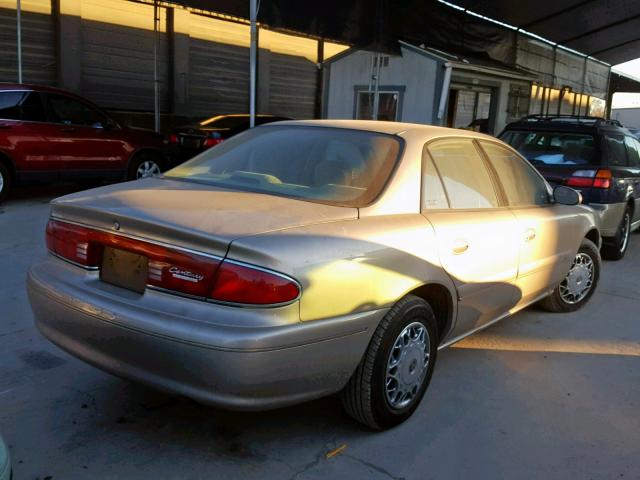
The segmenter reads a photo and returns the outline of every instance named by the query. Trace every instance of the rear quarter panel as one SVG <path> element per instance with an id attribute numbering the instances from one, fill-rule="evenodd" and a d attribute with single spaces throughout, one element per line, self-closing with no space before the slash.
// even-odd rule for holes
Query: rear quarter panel
<path id="1" fill-rule="evenodd" d="M 334 222 L 283 230 L 235 240 L 230 247 L 228 257 L 271 268 L 294 277 L 301 283 L 303 291 L 300 302 L 300 317 L 303 322 L 389 307 L 408 292 L 426 283 L 437 283 L 447 288 L 455 306 L 456 297 L 453 284 L 440 265 L 433 229 L 425 218 L 417 214 L 407 214 L 364 218 L 355 220 Z"/>

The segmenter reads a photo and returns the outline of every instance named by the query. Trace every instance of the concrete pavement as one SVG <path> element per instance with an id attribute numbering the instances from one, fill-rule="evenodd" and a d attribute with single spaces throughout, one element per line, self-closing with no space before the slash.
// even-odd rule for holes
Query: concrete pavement
<path id="1" fill-rule="evenodd" d="M 430 388 L 416 414 L 408 422 L 388 432 L 370 433 L 344 415 L 335 397 L 267 413 L 233 413 L 199 405 L 187 399 L 174 397 L 113 377 L 80 362 L 50 344 L 35 329 L 24 286 L 25 272 L 31 263 L 44 256 L 44 226 L 48 213 L 48 199 L 65 191 L 27 191 L 0 206 L 0 431 L 10 447 L 16 479 L 197 479 L 204 478 L 351 479 L 510 478 L 579 479 L 640 479 L 640 234 L 633 235 L 629 253 L 622 262 L 605 262 L 599 289 L 586 309 L 570 315 L 551 315 L 531 308 L 441 352 Z M 342 446 L 337 455 L 327 455 Z"/>

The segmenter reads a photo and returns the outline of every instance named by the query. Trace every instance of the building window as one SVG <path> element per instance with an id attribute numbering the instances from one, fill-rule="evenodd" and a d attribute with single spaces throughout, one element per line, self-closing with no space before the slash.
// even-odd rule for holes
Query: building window
<path id="1" fill-rule="evenodd" d="M 401 110 L 404 87 L 395 87 L 389 88 L 385 87 L 378 90 L 378 112 L 377 119 L 383 121 L 397 121 L 401 119 Z M 368 87 L 360 88 L 356 87 L 356 102 L 354 114 L 354 119 L 366 120 L 370 120 L 374 119 L 375 95 L 373 91 L 369 92 Z"/>
<path id="2" fill-rule="evenodd" d="M 489 133 L 491 128 L 492 123 L 490 119 L 492 98 L 491 90 L 481 91 L 451 88 L 449 95 L 449 109 L 447 119 L 447 126 L 451 128 L 460 128 L 476 130 L 485 133 Z"/>

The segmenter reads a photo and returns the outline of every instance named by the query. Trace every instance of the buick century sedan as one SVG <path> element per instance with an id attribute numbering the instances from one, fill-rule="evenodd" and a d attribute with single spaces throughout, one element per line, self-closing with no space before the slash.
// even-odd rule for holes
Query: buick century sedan
<path id="1" fill-rule="evenodd" d="M 439 350 L 534 303 L 556 312 L 574 311 L 584 305 L 595 291 L 600 271 L 600 236 L 594 211 L 580 204 L 580 194 L 566 186 L 552 188 L 515 150 L 496 139 L 479 133 L 403 123 L 355 121 L 291 121 L 257 127 L 242 133 L 161 176 L 75 193 L 53 201 L 46 232 L 49 257 L 33 266 L 28 276 L 29 296 L 38 328 L 54 344 L 98 368 L 203 402 L 232 409 L 256 410 L 280 407 L 340 392 L 347 413 L 372 429 L 387 429 L 407 419 L 417 408 L 430 381 Z"/>

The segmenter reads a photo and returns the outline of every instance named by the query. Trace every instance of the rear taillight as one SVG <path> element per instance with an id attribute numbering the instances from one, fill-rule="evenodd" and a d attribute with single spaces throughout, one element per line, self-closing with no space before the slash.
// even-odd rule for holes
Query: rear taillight
<path id="1" fill-rule="evenodd" d="M 297 283 L 286 276 L 260 268 L 186 250 L 173 248 L 53 219 L 48 222 L 46 229 L 47 248 L 56 255 L 79 265 L 91 268 L 100 268 L 105 247 L 115 248 L 144 256 L 148 259 L 148 285 L 168 291 L 200 298 L 226 302 L 259 305 L 279 304 L 295 300 L 300 295 L 300 289 Z"/>
<path id="2" fill-rule="evenodd" d="M 300 288 L 297 283 L 288 277 L 254 267 L 225 260 L 220 266 L 215 284 L 210 297 L 216 300 L 235 303 L 266 305 L 271 304 L 286 303 L 294 300 L 300 295 Z"/>
<path id="3" fill-rule="evenodd" d="M 177 144 L 179 143 L 179 139 L 177 135 L 175 134 L 170 134 L 168 138 L 168 142 L 171 144 Z"/>
<path id="4" fill-rule="evenodd" d="M 212 147 L 219 144 L 220 143 L 222 143 L 224 139 L 220 138 L 211 138 L 209 137 L 204 139 L 203 143 L 203 147 L 208 148 Z"/>
<path id="5" fill-rule="evenodd" d="M 601 169 L 597 170 L 576 170 L 566 182 L 566 186 L 581 188 L 591 188 L 608 189 L 611 185 L 612 174 L 610 170 L 606 169 Z"/>

